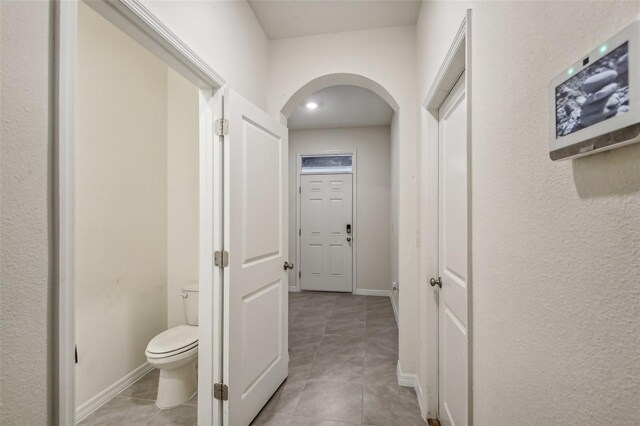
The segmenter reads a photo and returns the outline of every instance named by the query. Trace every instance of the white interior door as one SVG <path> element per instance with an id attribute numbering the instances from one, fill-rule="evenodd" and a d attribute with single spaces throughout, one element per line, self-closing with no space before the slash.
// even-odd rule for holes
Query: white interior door
<path id="1" fill-rule="evenodd" d="M 301 175 L 301 218 L 300 222 L 301 254 L 301 290 L 348 292 L 352 292 L 352 260 L 353 232 L 352 209 L 353 205 L 352 194 L 352 174 L 327 174 L 323 175 Z"/>
<path id="2" fill-rule="evenodd" d="M 229 265 L 224 270 L 223 381 L 228 387 L 228 400 L 223 403 L 223 422 L 230 425 L 248 425 L 288 375 L 288 305 L 288 280 L 283 265 L 288 259 L 288 134 L 287 129 L 254 105 L 234 92 L 227 90 L 224 96 L 224 115 L 229 121 L 229 130 L 224 139 L 224 246 L 229 255 Z"/>
<path id="3" fill-rule="evenodd" d="M 468 267 L 467 226 L 468 222 L 467 152 L 467 112 L 465 90 L 465 75 L 463 74 L 439 110 L 439 269 L 441 277 L 441 286 L 439 300 L 439 414 L 441 424 L 459 426 L 468 424 L 468 336 L 467 303 Z"/>

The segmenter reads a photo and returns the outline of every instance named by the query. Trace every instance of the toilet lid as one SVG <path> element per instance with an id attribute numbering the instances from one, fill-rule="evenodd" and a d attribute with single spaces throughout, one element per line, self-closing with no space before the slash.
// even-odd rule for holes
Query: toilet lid
<path id="1" fill-rule="evenodd" d="M 167 330 L 154 337 L 149 343 L 147 347 L 147 352 L 154 354 L 162 354 L 175 351 L 192 346 L 198 342 L 198 326 L 180 325 Z"/>

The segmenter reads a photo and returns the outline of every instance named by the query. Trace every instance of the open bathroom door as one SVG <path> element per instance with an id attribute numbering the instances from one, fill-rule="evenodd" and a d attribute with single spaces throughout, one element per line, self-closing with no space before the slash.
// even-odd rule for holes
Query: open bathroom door
<path id="1" fill-rule="evenodd" d="M 228 254 L 228 262 L 224 268 L 223 361 L 223 382 L 226 386 L 227 401 L 223 398 L 223 423 L 229 425 L 248 425 L 258 413 L 288 375 L 288 270 L 286 264 L 288 256 L 288 132 L 286 128 L 253 104 L 228 88 L 224 93 L 224 116 L 226 120 L 224 132 L 224 249 Z"/>

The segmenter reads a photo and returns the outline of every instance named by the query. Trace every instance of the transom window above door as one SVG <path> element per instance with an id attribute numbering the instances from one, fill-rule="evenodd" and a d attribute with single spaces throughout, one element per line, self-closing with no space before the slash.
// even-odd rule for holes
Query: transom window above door
<path id="1" fill-rule="evenodd" d="M 326 155 L 304 156 L 301 157 L 301 174 L 314 174 L 345 173 L 352 173 L 352 154 L 341 154 L 339 155 Z"/>

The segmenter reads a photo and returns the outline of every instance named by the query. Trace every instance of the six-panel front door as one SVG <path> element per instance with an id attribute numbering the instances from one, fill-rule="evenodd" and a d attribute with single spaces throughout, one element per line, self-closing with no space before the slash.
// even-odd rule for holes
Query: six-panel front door
<path id="1" fill-rule="evenodd" d="M 468 265 L 468 226 L 467 149 L 467 115 L 464 73 L 460 78 L 439 110 L 439 268 L 441 276 L 441 288 L 439 298 L 439 418 L 442 425 L 450 425 L 463 426 L 468 424 L 468 330 L 467 307 Z"/>
<path id="2" fill-rule="evenodd" d="M 300 226 L 301 250 L 301 290 L 352 292 L 352 257 L 353 237 L 352 206 L 352 174 L 322 174 L 320 175 L 301 175 L 301 222 Z"/>
<path id="3" fill-rule="evenodd" d="M 223 402 L 223 418 L 226 425 L 248 425 L 288 375 L 288 305 L 288 288 L 287 273 L 282 266 L 288 259 L 288 197 L 287 164 L 288 154 L 287 129 L 254 105 L 234 92 L 227 90 L 224 96 L 224 115 L 229 121 L 228 135 L 224 136 L 224 248 L 229 254 L 229 264 L 224 270 L 223 355 L 223 381 L 228 387 L 228 401 Z"/>

